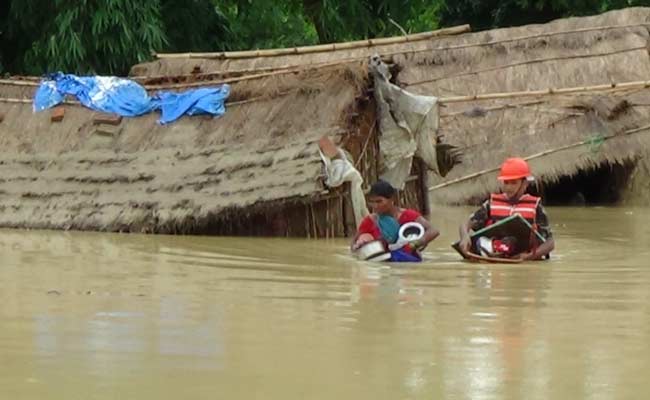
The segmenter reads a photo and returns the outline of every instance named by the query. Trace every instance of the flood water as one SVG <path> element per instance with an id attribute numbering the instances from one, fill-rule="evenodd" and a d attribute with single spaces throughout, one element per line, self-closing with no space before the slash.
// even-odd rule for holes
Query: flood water
<path id="1" fill-rule="evenodd" d="M 425 253 L 426 261 L 418 265 L 382 265 L 358 262 L 348 254 L 346 241 L 182 237 L 36 231 L 0 231 L 0 399 L 556 399 L 642 399 L 650 388 L 650 209 L 601 208 L 550 208 L 549 213 L 558 245 L 551 262 L 516 265 L 483 265 L 463 263 L 448 245 L 455 239 L 457 223 L 468 215 L 469 209 L 434 209 L 432 220 L 444 233 Z"/>

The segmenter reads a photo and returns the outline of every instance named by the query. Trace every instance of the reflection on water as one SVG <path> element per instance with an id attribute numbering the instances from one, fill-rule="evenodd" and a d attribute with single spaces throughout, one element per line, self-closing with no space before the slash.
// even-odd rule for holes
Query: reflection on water
<path id="1" fill-rule="evenodd" d="M 469 214 L 467 209 L 435 209 L 432 221 L 444 234 L 427 252 L 421 265 L 382 265 L 355 261 L 348 253 L 346 240 L 325 241 L 122 235 L 33 231 L 0 231 L 3 261 L 0 267 L 0 371 L 1 399 L 87 399 L 268 398 L 297 399 L 365 398 L 536 399 L 563 398 L 611 399 L 636 398 L 650 388 L 646 373 L 650 364 L 650 277 L 649 266 L 650 211 L 616 208 L 550 209 L 558 247 L 551 262 L 519 265 L 480 265 L 463 263 L 450 247 L 458 222 Z"/>

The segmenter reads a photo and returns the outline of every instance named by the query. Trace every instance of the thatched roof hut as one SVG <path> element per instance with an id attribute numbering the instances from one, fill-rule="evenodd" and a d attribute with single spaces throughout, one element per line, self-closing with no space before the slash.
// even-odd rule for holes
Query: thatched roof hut
<path id="1" fill-rule="evenodd" d="M 0 226 L 13 227 L 180 233 L 268 234 L 324 236 L 343 233 L 343 226 L 335 224 L 331 230 L 312 226 L 319 213 L 331 212 L 313 205 L 333 196 L 322 183 L 322 166 L 316 141 L 323 135 L 339 138 L 348 131 L 369 130 L 368 123 L 354 116 L 362 107 L 367 82 L 365 66 L 356 64 L 233 82 L 227 113 L 222 118 L 188 117 L 166 126 L 158 125 L 156 115 L 121 120 L 117 125 L 102 123 L 92 111 L 73 104 L 66 104 L 62 122 L 52 122 L 50 112 L 33 113 L 30 101 L 36 86 L 29 81 L 4 81 L 0 87 L 0 143 L 4 153 L 0 168 L 2 179 Z M 313 206 L 307 209 L 290 208 L 293 203 Z M 292 219 L 300 221 L 299 225 L 286 222 Z"/>
<path id="2" fill-rule="evenodd" d="M 482 198 L 487 192 L 496 189 L 496 169 L 504 158 L 515 155 L 529 158 L 536 175 L 544 185 L 552 184 L 561 178 L 608 163 L 621 164 L 644 156 L 650 142 L 648 108 L 650 104 L 650 90 L 643 84 L 614 88 L 605 88 L 608 84 L 650 80 L 650 61 L 648 57 L 650 8 L 629 8 L 592 17 L 562 19 L 546 24 L 494 30 L 439 39 L 436 43 L 438 50 L 406 53 L 393 59 L 401 67 L 397 83 L 413 93 L 439 95 L 441 103 L 440 133 L 449 142 L 459 146 L 464 154 L 464 163 L 456 167 L 446 177 L 431 177 L 432 200 L 442 203 L 464 203 Z M 564 94 L 531 95 L 530 91 L 560 91 L 564 88 L 593 86 L 601 85 L 600 89 L 568 91 Z M 485 100 L 462 99 L 473 95 L 485 95 Z"/>
<path id="3" fill-rule="evenodd" d="M 319 46 L 270 54 L 230 53 L 224 57 L 225 64 L 213 63 L 210 56 L 169 59 L 173 66 L 168 68 L 157 62 L 133 66 L 132 77 L 150 90 L 179 89 L 226 83 L 232 87 L 226 113 L 222 118 L 190 117 L 162 127 L 153 115 L 121 120 L 116 123 L 68 101 L 63 120 L 55 123 L 49 112 L 32 114 L 31 100 L 39 80 L 32 77 L 0 81 L 0 135 L 5 159 L 0 165 L 4 179 L 0 207 L 0 226 L 15 227 L 175 233 L 196 233 L 322 237 L 346 235 L 357 225 L 349 187 L 327 188 L 317 141 L 326 135 L 347 152 L 367 185 L 377 180 L 381 167 L 377 118 L 368 69 L 368 56 L 377 48 L 392 50 L 425 45 L 433 37 L 467 31 L 467 26 L 398 38 L 340 45 L 341 49 L 325 49 Z M 427 212 L 428 206 L 424 166 L 416 160 L 400 194 L 401 203 Z M 229 57 L 244 61 L 232 64 Z"/>
<path id="4" fill-rule="evenodd" d="M 255 69 L 266 72 L 318 65 L 354 62 L 371 54 L 378 54 L 394 67 L 396 83 L 411 93 L 440 97 L 440 137 L 463 150 L 465 161 L 443 177 L 433 173 L 429 178 L 433 202 L 457 204 L 476 201 L 496 188 L 495 170 L 504 158 L 515 155 L 529 157 L 540 183 L 551 184 L 564 177 L 605 164 L 620 164 L 645 160 L 648 136 L 643 128 L 650 122 L 645 116 L 649 104 L 648 89 L 637 85 L 626 90 L 606 88 L 556 95 L 532 95 L 527 91 L 549 91 L 566 88 L 650 80 L 650 64 L 648 60 L 648 28 L 650 24 L 650 8 L 629 8 L 592 17 L 568 18 L 545 24 L 452 35 L 431 35 L 413 40 L 343 48 L 339 45 L 327 49 L 324 45 L 312 51 L 284 50 L 280 57 L 273 51 L 226 53 L 159 55 L 156 61 L 134 67 L 131 75 L 191 75 L 192 71 L 207 75 L 216 71 L 235 74 Z M 628 194 L 644 191 L 647 184 L 637 179 L 628 186 Z M 498 94 L 485 100 L 453 99 L 478 94 Z M 450 33 L 463 33 L 463 26 Z"/>
<path id="5" fill-rule="evenodd" d="M 414 162 L 400 199 L 407 205 L 427 211 L 427 187 L 436 202 L 463 203 L 480 198 L 495 187 L 495 171 L 503 158 L 513 155 L 529 157 L 540 180 L 546 183 L 604 163 L 630 163 L 644 157 L 650 123 L 646 110 L 650 103 L 649 83 L 612 87 L 612 83 L 650 80 L 647 46 L 650 9 L 632 8 L 595 17 L 565 19 L 542 25 L 463 34 L 465 27 L 385 40 L 270 51 L 204 54 L 160 55 L 156 61 L 134 66 L 130 75 L 152 91 L 228 83 L 233 87 L 225 116 L 218 119 L 192 116 L 162 127 L 153 115 L 111 122 L 75 104 L 66 104 L 64 119 L 55 123 L 49 112 L 33 114 L 31 100 L 38 81 L 33 78 L 0 81 L 0 142 L 3 151 L 0 226 L 15 227 L 180 233 L 199 233 L 327 237 L 348 234 L 354 225 L 348 187 L 326 188 L 317 142 L 325 134 L 348 152 L 367 183 L 376 180 L 382 168 L 382 154 L 391 149 L 381 148 L 378 130 L 388 120 L 396 130 L 400 124 L 384 112 L 378 117 L 368 65 L 369 56 L 376 54 L 390 64 L 394 82 L 411 93 L 439 97 L 439 131 L 424 133 L 434 141 L 460 146 L 465 160 L 442 178 L 440 168 L 426 177 L 423 161 Z M 646 191 L 647 182 L 637 178 L 630 187 L 637 191 Z M 381 88 L 381 96 L 400 92 L 399 87 Z M 602 85 L 596 88 L 567 91 L 561 88 Z M 388 104 L 383 97 L 379 109 Z"/>

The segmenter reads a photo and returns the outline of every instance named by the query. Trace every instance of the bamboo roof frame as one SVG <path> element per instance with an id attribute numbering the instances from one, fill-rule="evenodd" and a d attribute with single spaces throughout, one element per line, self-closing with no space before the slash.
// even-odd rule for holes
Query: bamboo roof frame
<path id="1" fill-rule="evenodd" d="M 404 40 L 405 36 L 357 41 L 344 43 L 277 49 L 257 50 L 237 52 L 180 53 L 157 53 L 153 55 L 158 59 L 185 58 L 211 58 L 226 59 L 249 58 L 289 55 L 314 53 L 382 45 L 419 41 L 436 37 L 467 33 L 471 31 L 469 24 L 455 27 L 441 29 L 441 30 L 406 36 L 411 40 Z M 650 23 L 636 23 L 638 24 L 610 25 L 544 33 L 517 37 L 508 39 L 497 40 L 480 43 L 471 43 L 453 46 L 446 46 L 416 50 L 407 50 L 385 53 L 385 55 L 389 55 L 458 49 L 487 46 L 537 38 L 602 30 L 608 30 L 650 26 Z M 424 35 L 420 38 L 414 39 L 414 35 Z M 300 49 L 312 49 L 312 51 L 306 51 Z M 344 46 L 351 43 L 353 46 Z"/>
<path id="2" fill-rule="evenodd" d="M 462 77 L 466 76 L 475 75 L 482 73 L 518 67 L 524 65 L 565 60 L 571 60 L 583 58 L 589 58 L 602 57 L 647 49 L 646 45 L 630 48 L 607 52 L 586 54 L 580 54 L 568 56 L 542 58 L 534 59 L 496 66 L 479 70 L 464 72 L 458 74 L 442 76 L 434 78 L 410 82 L 402 82 L 407 87 L 416 86 L 418 85 Z"/>
<path id="3" fill-rule="evenodd" d="M 540 97 L 558 95 L 575 94 L 602 91 L 613 92 L 627 90 L 650 88 L 650 80 L 636 81 L 585 86 L 561 88 L 550 88 L 539 90 L 493 93 L 459 96 L 442 97 L 438 98 L 438 103 L 443 104 L 476 101 L 525 97 Z M 33 99 L 25 99 L 0 97 L 0 102 L 9 103 L 32 103 Z M 249 103 L 265 97 L 260 97 L 229 103 L 225 105 L 233 105 Z M 66 100 L 64 104 L 80 105 L 80 102 Z M 535 104 L 538 102 L 528 102 L 516 105 L 512 107 L 526 105 Z M 442 115 L 445 117 L 455 115 L 460 113 Z M 285 95 L 291 91 L 280 93 L 280 95 Z M 498 108 L 511 107 L 507 105 L 498 107 Z M 2 79 L 0 84 L 5 83 Z M 30 84 L 25 86 L 35 86 Z M 21 85 L 23 83 L 17 82 Z"/>
<path id="4" fill-rule="evenodd" d="M 428 190 L 433 191 L 482 176 L 489 173 L 499 171 L 500 166 L 486 169 L 436 185 L 429 187 Z M 522 158 L 527 161 L 545 156 L 550 154 L 591 143 L 593 139 L 587 139 L 581 141 L 562 146 L 560 147 L 547 150 Z M 604 141 L 637 133 L 650 130 L 650 124 L 640 127 L 631 129 L 626 131 L 605 136 L 601 139 Z"/>
<path id="5" fill-rule="evenodd" d="M 205 80 L 187 83 L 143 85 L 146 89 L 154 90 L 196 87 L 211 84 L 219 84 L 251 80 L 277 75 L 295 73 L 307 70 L 323 68 L 357 62 L 368 57 L 353 57 L 332 62 L 326 62 L 307 65 L 288 65 L 277 67 L 197 74 L 186 74 L 173 77 L 195 79 L 201 77 L 217 76 L 221 74 L 242 74 L 244 75 L 215 81 Z M 401 54 L 411 54 L 430 51 L 440 51 L 487 46 L 536 38 L 603 30 L 620 29 L 636 27 L 650 27 L 650 22 L 641 24 L 614 25 L 544 33 L 479 43 L 471 43 L 454 46 L 446 46 L 416 50 L 408 49 L 380 54 L 385 57 L 390 57 Z M 494 67 L 479 71 L 471 71 L 457 75 L 436 78 L 429 80 L 417 82 L 407 82 L 405 86 L 410 86 L 484 72 L 538 62 L 553 61 L 561 58 L 531 60 L 519 63 Z M 0 79 L 0 84 L 19 86 L 38 86 L 40 82 L 30 79 L 13 80 L 9 79 Z M 632 48 L 609 53 L 581 55 L 566 57 L 566 59 L 578 58 L 595 57 L 624 52 L 641 50 L 643 48 Z M 171 78 L 168 76 L 136 76 L 129 78 L 136 80 Z M 444 33 L 445 29 L 425 33 L 430 34 L 442 32 L 426 38 L 456 34 L 450 32 Z M 469 31 L 469 26 L 464 25 L 459 27 L 445 28 L 463 33 Z M 379 40 L 404 38 L 400 36 L 393 38 L 373 39 L 373 45 L 392 44 L 379 42 Z M 286 54 L 301 54 L 294 52 L 294 49 L 278 49 L 290 51 Z M 348 42 L 351 44 L 366 43 L 367 41 Z M 344 49 L 341 45 L 347 43 L 342 43 L 333 50 Z M 250 51 L 251 54 L 267 50 Z M 188 58 L 175 56 L 167 58 Z M 204 53 L 208 54 L 227 54 L 225 53 Z M 182 53 L 186 54 L 203 54 L 201 53 Z M 405 41 L 401 40 L 394 43 L 400 43 Z M 310 48 L 319 46 L 306 46 Z M 410 39 L 415 35 L 409 35 Z"/>
<path id="6" fill-rule="evenodd" d="M 147 84 L 141 85 L 148 90 L 173 89 L 178 89 L 223 84 L 239 82 L 265 78 L 273 76 L 293 74 L 314 70 L 322 68 L 333 67 L 361 62 L 358 58 L 353 60 L 332 62 L 315 66 L 309 66 L 301 68 L 274 70 L 267 72 L 222 79 L 220 80 L 212 80 L 183 83 L 159 84 Z M 36 87 L 40 85 L 41 81 L 25 80 L 0 79 L 0 84 L 15 86 Z M 124 79 L 133 79 L 128 77 Z"/>
<path id="7" fill-rule="evenodd" d="M 650 88 L 650 80 L 634 81 L 575 87 L 557 88 L 550 88 L 539 90 L 493 93 L 457 96 L 443 97 L 438 98 L 438 103 L 442 104 L 464 102 L 484 100 L 504 99 L 520 97 L 546 96 L 572 94 L 600 91 L 606 91 L 610 92 L 614 91 Z"/>
<path id="8" fill-rule="evenodd" d="M 631 28 L 640 27 L 649 27 L 650 23 L 634 23 L 636 24 L 614 25 L 606 25 L 593 27 L 543 33 L 530 35 L 520 36 L 512 38 L 479 42 L 450 46 L 441 46 L 432 48 L 416 49 L 403 49 L 395 51 L 383 52 L 379 52 L 380 56 L 388 58 L 402 54 L 414 54 L 418 53 L 462 49 L 489 46 L 500 44 L 546 37 L 575 34 L 579 34 L 589 32 Z M 240 70 L 222 71 L 216 72 L 183 74 L 174 76 L 176 78 L 192 78 L 208 76 L 243 74 L 253 73 L 261 71 L 272 71 L 290 69 L 298 69 L 306 66 L 303 64 L 288 64 L 283 66 L 273 67 L 249 68 Z M 332 62 L 322 62 L 309 64 L 309 67 L 323 67 L 366 59 L 366 55 L 362 56 L 351 57 Z M 135 79 L 158 79 L 169 78 L 169 75 L 139 75 L 132 78 Z M 159 59 L 170 58 L 181 58 L 194 59 L 207 58 L 196 56 L 201 53 L 182 53 L 185 54 L 194 54 L 194 57 L 159 57 Z M 285 49 L 289 52 L 285 55 L 300 54 L 291 51 L 294 49 Z M 345 49 L 339 46 L 334 49 L 330 49 L 330 51 Z M 206 53 L 209 54 L 222 54 L 220 53 Z M 375 39 L 374 45 L 378 45 Z M 252 51 L 253 54 L 258 51 Z"/>
<path id="9" fill-rule="evenodd" d="M 402 54 L 432 51 L 439 51 L 486 46 L 531 39 L 538 37 L 545 37 L 602 30 L 620 29 L 636 27 L 649 27 L 650 23 L 615 25 L 594 27 L 545 33 L 479 43 L 471 43 L 454 46 L 446 46 L 416 50 L 408 49 L 381 54 L 386 57 Z M 275 74 L 292 73 L 305 69 L 314 69 L 350 63 L 367 58 L 368 57 L 354 57 L 337 61 L 312 64 L 306 67 L 298 65 L 287 65 L 279 67 L 249 69 L 225 72 L 229 75 L 236 74 L 244 74 L 245 76 L 224 79 L 219 81 L 210 81 L 211 84 L 228 83 L 271 76 Z M 329 51 L 351 48 L 368 46 L 369 41 L 374 45 L 398 43 L 421 40 L 433 37 L 469 32 L 469 25 L 455 27 L 419 34 L 388 38 L 374 39 L 329 45 L 309 46 L 303 47 L 307 49 L 325 46 L 335 46 Z M 258 50 L 245 52 L 199 53 L 181 53 L 159 54 L 160 58 L 188 58 L 177 56 L 181 54 L 225 54 L 229 59 L 231 53 L 248 53 L 252 57 L 260 57 L 269 56 L 260 52 L 269 51 L 286 50 L 286 54 L 301 54 L 295 51 L 300 50 L 301 46 L 296 48 L 282 49 Z M 40 82 L 30 77 L 18 79 L 0 79 L 0 84 L 5 84 L 17 86 L 38 86 Z M 205 85 L 207 81 L 176 84 L 144 85 L 147 89 L 179 88 Z M 193 78 L 223 74 L 223 72 L 211 72 L 200 74 L 186 74 L 177 76 L 173 78 Z M 460 75 L 467 75 L 519 65 L 523 63 L 494 67 L 485 71 L 471 71 Z M 169 76 L 133 76 L 131 80 L 169 78 Z M 450 78 L 451 77 L 440 77 L 429 81 L 407 83 L 408 86 Z M 579 55 L 574 58 L 608 55 L 609 53 L 589 55 Z M 555 60 L 551 59 L 530 60 L 524 63 L 541 62 Z M 634 48 L 620 51 L 635 51 L 641 48 Z M 247 74 L 262 71 L 269 71 L 263 73 Z M 342 45 L 353 45 L 349 48 Z"/>
<path id="10" fill-rule="evenodd" d="M 548 37 L 568 34 L 581 33 L 600 30 L 608 30 L 650 26 L 650 23 L 646 24 L 611 25 L 580 29 L 559 31 L 518 37 L 477 43 L 471 43 L 453 46 L 443 46 L 434 48 L 418 49 L 404 49 L 396 51 L 379 51 L 379 53 L 384 59 L 384 61 L 390 61 L 391 57 L 402 54 L 413 54 L 431 51 L 440 51 L 462 49 L 474 47 L 480 47 L 531 39 L 542 37 Z M 267 72 L 283 70 L 297 70 L 306 66 L 303 64 L 285 64 L 285 65 L 273 67 L 262 67 L 239 69 L 233 70 L 183 74 L 171 76 L 169 75 L 135 75 L 130 78 L 137 80 L 144 80 L 167 79 L 171 78 L 178 79 L 193 79 L 211 77 L 216 77 L 222 75 L 243 75 L 252 73 Z M 345 58 L 337 61 L 327 61 L 314 63 L 310 63 L 308 67 L 318 68 L 347 63 L 367 59 L 366 55 Z"/>
<path id="11" fill-rule="evenodd" d="M 640 27 L 650 27 L 650 23 L 635 23 L 637 24 L 613 25 L 607 25 L 576 29 L 548 32 L 505 39 L 494 40 L 485 42 L 477 42 L 451 46 L 442 46 L 435 48 L 431 48 L 415 50 L 407 50 L 400 52 L 386 53 L 392 55 L 396 54 L 417 53 L 431 51 L 438 51 L 464 49 L 468 48 L 488 46 L 505 43 L 508 43 L 539 38 L 573 34 L 579 34 L 588 32 L 620 29 Z M 509 28 L 501 28 L 505 30 Z"/>
<path id="12" fill-rule="evenodd" d="M 268 100 L 270 98 L 267 96 L 259 96 L 248 99 L 239 101 L 230 102 L 226 102 L 225 105 L 229 107 L 232 107 L 264 100 Z M 21 98 L 12 98 L 0 97 L 0 103 L 21 104 L 29 104 L 33 103 L 33 99 Z M 64 100 L 61 104 L 77 106 L 83 106 L 79 101 L 69 100 Z M 278 93 L 273 97 L 279 97 L 287 95 L 293 92 L 294 90 L 287 91 Z"/>
<path id="13" fill-rule="evenodd" d="M 159 59 L 170 58 L 211 58 L 228 59 L 249 58 L 272 57 L 279 56 L 325 52 L 383 45 L 404 43 L 425 40 L 435 37 L 441 36 L 452 35 L 469 32 L 471 28 L 469 24 L 463 25 L 426 32 L 394 37 L 362 40 L 347 42 L 288 48 L 271 49 L 244 51 L 224 52 L 186 53 L 155 53 L 154 57 Z"/>

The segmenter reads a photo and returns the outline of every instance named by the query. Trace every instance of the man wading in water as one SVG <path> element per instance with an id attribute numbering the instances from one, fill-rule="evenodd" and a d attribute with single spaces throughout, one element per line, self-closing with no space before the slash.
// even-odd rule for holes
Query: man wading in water
<path id="1" fill-rule="evenodd" d="M 546 241 L 535 248 L 531 243 L 509 243 L 507 238 L 499 245 L 511 252 L 507 257 L 525 260 L 538 260 L 548 256 L 553 249 L 555 245 L 549 225 L 548 218 L 541 203 L 541 198 L 526 194 L 529 183 L 534 180 L 527 162 L 520 158 L 509 158 L 502 164 L 498 178 L 501 184 L 502 193 L 491 194 L 490 199 L 483 203 L 480 209 L 473 213 L 468 221 L 460 226 L 460 250 L 466 255 L 471 251 L 478 253 L 475 249 L 476 245 L 471 242 L 471 232 L 479 230 L 511 215 L 518 214 L 528 221 Z"/>
<path id="2" fill-rule="evenodd" d="M 399 249 L 391 251 L 391 262 L 416 262 L 421 261 L 420 251 L 440 234 L 417 210 L 399 208 L 395 204 L 396 189 L 387 182 L 381 180 L 372 185 L 368 198 L 368 202 L 374 212 L 362 220 L 353 241 L 352 250 L 356 250 L 366 243 L 375 240 L 382 240 L 387 244 L 397 243 L 399 230 L 402 225 L 412 222 L 420 223 L 425 231 L 423 237 L 416 242 L 407 244 Z"/>

